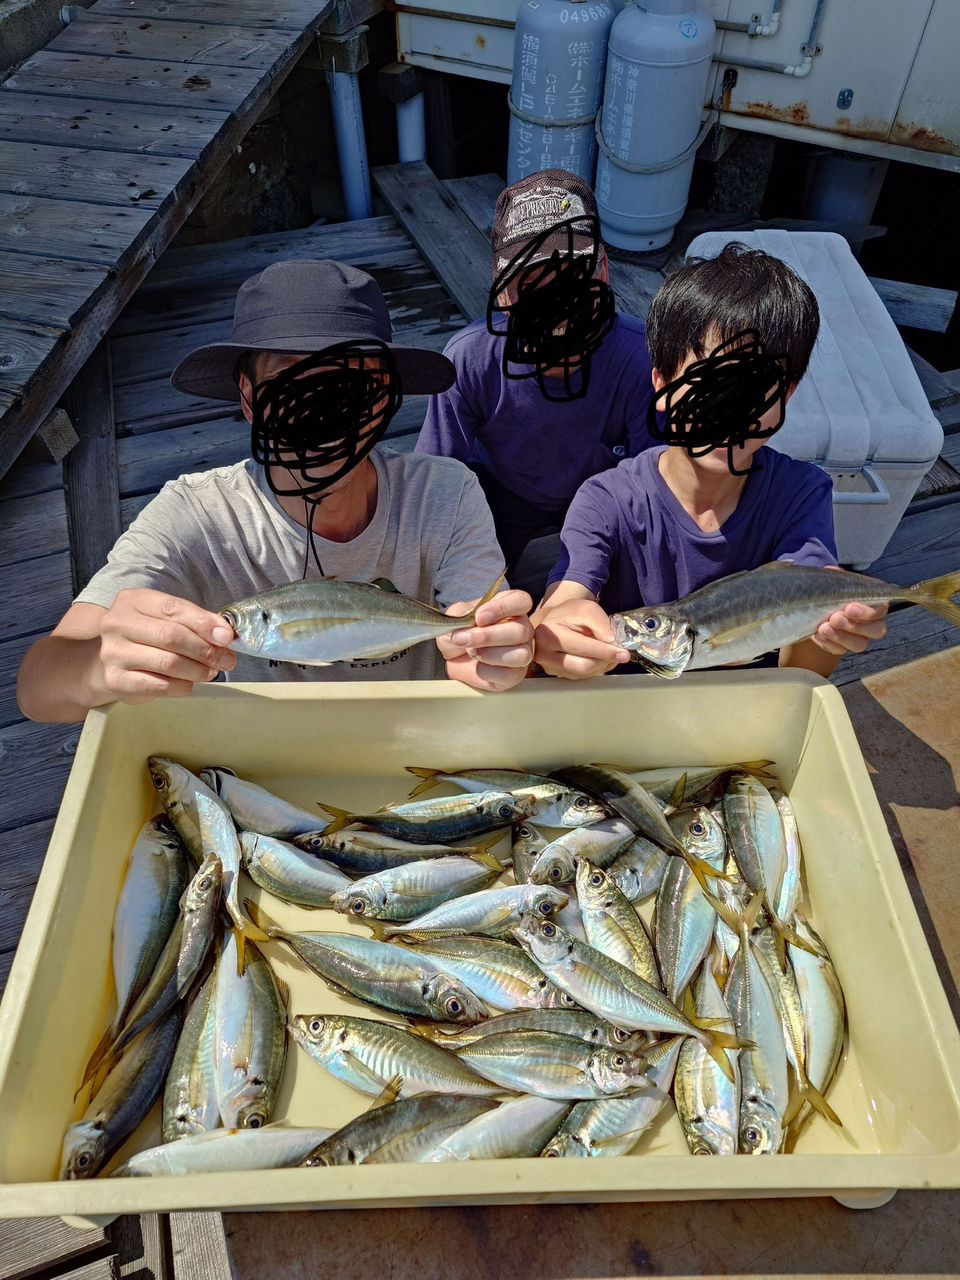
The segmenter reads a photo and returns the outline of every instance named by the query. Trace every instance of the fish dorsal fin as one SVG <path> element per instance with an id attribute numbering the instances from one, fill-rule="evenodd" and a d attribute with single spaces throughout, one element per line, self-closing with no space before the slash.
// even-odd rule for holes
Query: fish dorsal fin
<path id="1" fill-rule="evenodd" d="M 383 577 L 379 577 L 372 580 L 370 585 L 376 587 L 382 591 L 398 595 L 401 594 L 398 588 L 389 578 Z"/>

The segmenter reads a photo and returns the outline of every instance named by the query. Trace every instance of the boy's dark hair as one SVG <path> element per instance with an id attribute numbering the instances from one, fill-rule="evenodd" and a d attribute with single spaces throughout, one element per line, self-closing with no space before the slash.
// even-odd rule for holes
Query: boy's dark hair
<path id="1" fill-rule="evenodd" d="M 820 320 L 818 304 L 811 288 L 782 260 L 739 242 L 730 242 L 715 258 L 688 260 L 668 277 L 653 299 L 647 320 L 647 337 L 654 367 L 668 380 L 674 379 L 690 350 L 700 360 L 717 344 L 747 329 L 755 330 L 768 353 L 789 357 L 791 382 L 798 382 L 806 370 L 818 333 Z"/>
<path id="2" fill-rule="evenodd" d="M 242 352 L 234 369 L 234 380 L 239 384 L 240 375 L 245 375 L 252 385 L 256 385 L 257 361 L 260 352 L 253 349 Z"/>

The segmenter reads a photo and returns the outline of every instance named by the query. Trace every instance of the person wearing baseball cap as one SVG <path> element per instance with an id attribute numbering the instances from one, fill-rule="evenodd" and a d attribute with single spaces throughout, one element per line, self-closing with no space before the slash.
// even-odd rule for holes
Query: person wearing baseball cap
<path id="1" fill-rule="evenodd" d="M 231 340 L 209 344 L 185 357 L 173 374 L 173 384 L 188 395 L 238 404 L 250 428 L 252 457 L 238 464 L 179 477 L 147 504 L 54 630 L 27 651 L 17 683 L 21 709 L 31 719 L 66 722 L 83 719 L 87 710 L 113 701 L 140 702 L 163 696 L 182 696 L 217 676 L 247 680 L 315 680 L 428 678 L 444 674 L 482 690 L 502 690 L 522 680 L 532 660 L 531 597 L 506 589 L 480 608 L 475 624 L 438 641 L 386 658 L 308 668 L 239 655 L 229 648 L 234 634 L 218 612 L 225 604 L 298 579 L 330 576 L 357 581 L 388 579 L 402 592 L 456 615 L 467 614 L 504 569 L 487 503 L 475 476 L 456 460 L 395 452 L 380 443 L 405 394 L 439 394 L 451 386 L 454 369 L 440 353 L 394 344 L 389 315 L 379 287 L 368 274 L 338 262 L 301 260 L 275 263 L 245 282 L 238 294 Z"/>
<path id="2" fill-rule="evenodd" d="M 489 502 L 511 583 L 539 596 L 559 550 L 558 536 L 569 504 L 583 481 L 654 444 L 647 430 L 647 411 L 653 392 L 644 324 L 639 319 L 616 312 L 594 194 L 583 180 L 562 169 L 536 173 L 505 189 L 497 201 L 492 232 L 493 278 L 487 314 L 452 337 L 444 352 L 456 369 L 455 385 L 432 396 L 417 447 L 418 452 L 460 459 L 476 472 Z"/>

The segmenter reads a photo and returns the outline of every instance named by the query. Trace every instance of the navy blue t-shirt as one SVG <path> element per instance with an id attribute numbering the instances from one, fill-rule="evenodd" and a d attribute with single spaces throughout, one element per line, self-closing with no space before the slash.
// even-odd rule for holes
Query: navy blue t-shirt
<path id="1" fill-rule="evenodd" d="M 793 459 L 765 445 L 755 454 L 755 467 L 746 481 L 738 506 L 717 532 L 705 533 L 683 507 L 660 474 L 658 464 L 665 447 L 660 445 L 584 482 L 570 506 L 561 535 L 562 551 L 547 584 L 563 580 L 578 582 L 595 594 L 607 614 L 672 602 L 721 577 L 780 559 L 814 567 L 837 564 L 830 477 L 814 464 Z"/>
<path id="2" fill-rule="evenodd" d="M 643 322 L 633 317 L 618 314 L 614 327 L 592 359 L 591 375 L 585 397 L 567 402 L 548 401 L 534 379 L 507 379 L 502 368 L 504 338 L 491 336 L 482 320 L 472 323 L 449 340 L 444 353 L 456 367 L 456 383 L 447 391 L 431 398 L 417 446 L 417 452 L 451 457 L 485 467 L 501 485 L 530 505 L 551 512 L 564 511 L 585 479 L 616 466 L 621 458 L 635 456 L 653 444 L 645 423 L 652 394 L 651 365 Z"/>

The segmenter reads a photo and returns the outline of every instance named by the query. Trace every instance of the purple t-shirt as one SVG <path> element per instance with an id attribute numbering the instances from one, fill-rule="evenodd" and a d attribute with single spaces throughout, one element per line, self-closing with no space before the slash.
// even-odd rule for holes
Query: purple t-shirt
<path id="1" fill-rule="evenodd" d="M 447 391 L 431 398 L 417 446 L 417 452 L 451 457 L 486 467 L 503 486 L 534 507 L 549 511 L 564 511 L 583 481 L 616 465 L 619 459 L 637 455 L 653 443 L 646 426 L 647 408 L 652 395 L 651 365 L 643 322 L 630 316 L 618 315 L 614 327 L 594 356 L 586 396 L 564 404 L 546 400 L 534 379 L 507 379 L 502 370 L 503 339 L 491 336 L 482 320 L 469 325 L 450 340 L 444 351 L 456 368 L 456 383 Z"/>
<path id="2" fill-rule="evenodd" d="M 781 559 L 805 565 L 821 566 L 837 564 L 830 477 L 813 463 L 795 460 L 766 446 L 760 449 L 735 511 L 717 532 L 705 533 L 685 510 L 659 473 L 658 463 L 665 446 L 659 446 L 585 482 L 571 504 L 561 534 L 562 551 L 547 584 L 563 580 L 578 582 L 595 594 L 607 613 L 672 602 L 719 578 Z"/>

